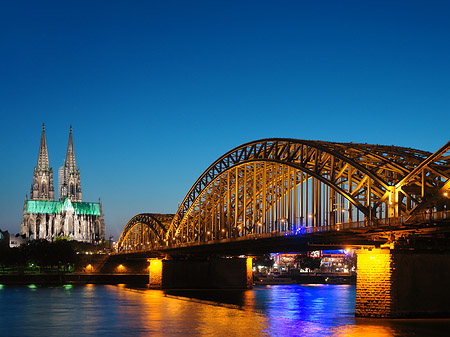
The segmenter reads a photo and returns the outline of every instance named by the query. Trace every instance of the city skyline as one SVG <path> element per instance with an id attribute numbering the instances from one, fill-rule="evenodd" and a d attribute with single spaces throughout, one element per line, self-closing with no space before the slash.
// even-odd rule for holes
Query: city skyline
<path id="1" fill-rule="evenodd" d="M 117 237 L 128 220 L 138 213 L 175 213 L 180 202 L 203 171 L 220 156 L 240 144 L 257 139 L 277 137 L 404 146 L 434 152 L 449 140 L 445 119 L 448 115 L 450 103 L 450 69 L 449 4 L 442 2 L 367 2 L 350 1 L 340 4 L 325 1 L 322 5 L 288 2 L 278 6 L 268 2 L 199 2 L 188 4 L 181 2 L 148 3 L 136 1 L 126 5 L 118 2 L 72 3 L 22 1 L 2 5 L 0 27 L 2 42 L 0 96 L 2 159 L 1 178 L 0 229 L 19 233 L 25 195 L 30 193 L 33 169 L 37 162 L 42 123 L 45 123 L 50 164 L 56 176 L 64 161 L 70 124 L 73 128 L 74 147 L 82 181 L 83 201 L 102 200 L 107 234 Z"/>

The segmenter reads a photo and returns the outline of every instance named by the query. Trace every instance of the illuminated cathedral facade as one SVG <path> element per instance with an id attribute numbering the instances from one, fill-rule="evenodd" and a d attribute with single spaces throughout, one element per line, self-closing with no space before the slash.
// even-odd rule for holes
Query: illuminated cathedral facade
<path id="1" fill-rule="evenodd" d="M 33 178 L 30 194 L 30 198 L 25 200 L 23 211 L 23 220 L 21 224 L 21 233 L 31 240 L 44 239 L 51 241 L 58 237 L 65 236 L 78 241 L 95 243 L 105 239 L 105 226 L 101 202 L 82 202 L 80 171 L 77 167 L 73 142 L 72 129 L 71 126 L 66 156 L 63 166 L 58 171 L 58 194 L 59 200 L 55 200 L 55 195 L 53 177 L 53 171 L 49 164 L 49 160 L 45 134 L 45 125 L 43 125 L 37 165 L 34 169 Z"/>

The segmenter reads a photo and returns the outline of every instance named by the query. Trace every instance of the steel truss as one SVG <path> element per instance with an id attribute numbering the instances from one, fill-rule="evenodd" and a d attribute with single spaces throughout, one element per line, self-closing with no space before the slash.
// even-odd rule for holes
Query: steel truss
<path id="1" fill-rule="evenodd" d="M 118 249 L 123 252 L 130 251 L 151 250 L 166 245 L 166 233 L 173 216 L 174 215 L 142 213 L 135 216 L 129 221 L 122 232 L 118 242 Z"/>
<path id="2" fill-rule="evenodd" d="M 228 152 L 213 163 L 199 178 L 189 191 L 177 212 L 167 233 L 167 239 L 170 244 L 178 244 L 236 238 L 248 235 L 285 231 L 296 231 L 309 227 L 332 226 L 341 223 L 364 221 L 368 226 L 386 222 L 386 219 L 411 215 L 425 199 L 411 192 L 409 186 L 416 184 L 417 174 L 410 175 L 428 159 L 424 179 L 428 191 L 437 186 L 442 190 L 448 188 L 448 175 L 450 167 L 448 152 L 450 142 L 434 155 L 429 152 L 402 147 L 289 139 L 265 139 L 244 144 Z M 433 208 L 447 207 L 449 200 L 440 203 L 429 201 Z"/>
<path id="3" fill-rule="evenodd" d="M 345 223 L 361 223 L 365 226 L 378 226 L 400 217 L 413 220 L 414 216 L 427 212 L 447 211 L 450 207 L 448 193 L 450 186 L 450 142 L 433 154 L 429 152 L 403 147 L 272 138 L 250 142 L 237 147 L 216 160 L 198 179 L 187 194 L 170 224 L 166 226 L 156 225 L 144 221 L 130 220 L 121 236 L 122 244 L 145 246 L 145 242 L 168 246 L 185 245 L 211 241 L 239 239 L 247 236 L 274 233 L 298 233 L 304 230 L 335 227 Z M 154 240 L 134 239 L 141 228 L 132 229 L 139 223 L 145 223 Z"/>

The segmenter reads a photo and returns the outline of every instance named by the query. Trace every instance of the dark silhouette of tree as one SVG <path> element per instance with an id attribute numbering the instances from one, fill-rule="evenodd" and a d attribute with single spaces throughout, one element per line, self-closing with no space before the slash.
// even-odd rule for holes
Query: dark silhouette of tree
<path id="1" fill-rule="evenodd" d="M 310 271 L 315 270 L 320 268 L 321 259 L 319 258 L 310 257 L 302 254 L 300 254 L 296 256 L 295 260 L 301 269 L 309 269 Z"/>
<path id="2" fill-rule="evenodd" d="M 274 260 L 270 258 L 270 254 L 264 254 L 263 256 L 259 256 L 254 258 L 253 261 L 253 265 L 256 266 L 264 266 L 270 268 L 273 266 L 274 262 Z"/>

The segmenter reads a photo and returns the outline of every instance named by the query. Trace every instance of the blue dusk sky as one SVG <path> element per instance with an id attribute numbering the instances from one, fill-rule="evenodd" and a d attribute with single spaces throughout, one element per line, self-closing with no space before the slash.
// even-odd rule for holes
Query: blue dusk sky
<path id="1" fill-rule="evenodd" d="M 34 167 L 37 163 L 42 126 L 45 121 L 50 164 L 53 168 L 56 191 L 58 168 L 63 164 L 71 124 L 84 201 L 102 200 L 107 233 L 117 239 L 128 220 L 140 212 L 174 213 L 193 183 L 212 162 L 229 150 L 245 142 L 263 138 L 276 137 L 407 146 L 434 152 L 449 140 L 450 92 L 450 1 L 263 1 L 170 1 L 14 1 L 0 1 L 0 112 L 1 118 L 0 229 L 19 233 L 25 195 L 30 193 Z"/>

